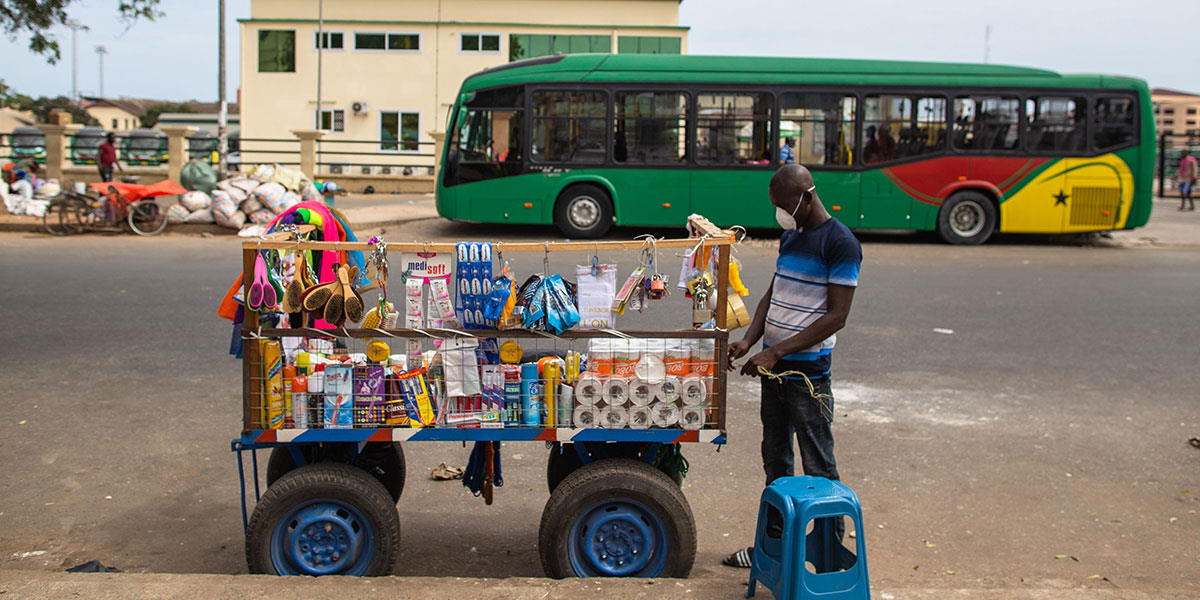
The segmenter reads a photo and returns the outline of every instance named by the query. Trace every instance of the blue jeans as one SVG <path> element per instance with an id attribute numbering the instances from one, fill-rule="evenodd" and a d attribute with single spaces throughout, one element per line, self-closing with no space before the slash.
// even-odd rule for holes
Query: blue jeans
<path id="1" fill-rule="evenodd" d="M 786 379 L 781 381 L 763 377 L 761 381 L 761 403 L 760 412 L 763 428 L 761 451 L 767 486 L 777 478 L 795 475 L 795 462 L 792 436 L 796 438 L 800 451 L 803 474 L 835 480 L 839 479 L 834 452 L 832 425 L 834 410 L 833 398 L 813 398 L 803 380 Z M 782 518 L 776 510 L 768 510 L 768 536 L 779 538 L 782 534 Z M 842 517 L 828 519 L 823 525 L 832 527 L 839 544 L 844 536 L 844 523 Z M 812 381 L 816 394 L 831 394 L 831 380 L 827 377 Z"/>

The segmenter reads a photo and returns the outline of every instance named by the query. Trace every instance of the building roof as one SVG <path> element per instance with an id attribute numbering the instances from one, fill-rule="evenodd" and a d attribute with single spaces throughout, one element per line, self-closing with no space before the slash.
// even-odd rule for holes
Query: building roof
<path id="1" fill-rule="evenodd" d="M 138 98 L 112 98 L 84 97 L 85 103 L 85 108 L 101 105 L 106 105 L 115 107 L 136 116 L 142 116 L 150 108 L 156 105 L 165 103 L 187 106 L 197 113 L 216 113 L 219 108 L 219 103 L 213 102 L 201 102 L 195 101 L 177 102 L 165 100 Z M 227 109 L 229 114 L 237 114 L 239 109 L 237 102 L 228 102 Z"/>
<path id="2" fill-rule="evenodd" d="M 1176 96 L 1181 98 L 1179 99 L 1192 98 L 1200 98 L 1200 97 L 1192 93 L 1166 88 L 1153 88 L 1151 92 L 1153 96 Z"/>

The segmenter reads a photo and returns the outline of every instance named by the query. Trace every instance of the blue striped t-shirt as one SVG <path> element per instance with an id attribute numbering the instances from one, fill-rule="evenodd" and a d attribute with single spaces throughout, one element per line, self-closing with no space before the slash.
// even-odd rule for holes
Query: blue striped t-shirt
<path id="1" fill-rule="evenodd" d="M 827 312 L 828 285 L 857 286 L 862 256 L 861 246 L 850 230 L 836 219 L 831 218 L 824 223 L 808 231 L 788 230 L 782 235 L 770 303 L 765 326 L 763 342 L 764 349 L 781 342 L 802 331 Z M 779 372 L 786 370 L 802 371 L 811 378 L 828 376 L 830 370 L 832 350 L 836 342 L 835 334 L 817 344 L 782 358 L 773 370 Z"/>

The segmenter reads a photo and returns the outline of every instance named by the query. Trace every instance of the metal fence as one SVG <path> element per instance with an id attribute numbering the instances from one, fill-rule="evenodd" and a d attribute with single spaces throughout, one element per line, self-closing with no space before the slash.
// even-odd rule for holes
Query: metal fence
<path id="1" fill-rule="evenodd" d="M 1200 136 L 1181 134 L 1174 135 L 1160 134 L 1158 143 L 1156 175 L 1158 182 L 1158 193 L 1159 197 L 1178 196 L 1178 185 L 1175 177 L 1178 171 L 1182 151 L 1187 148 L 1191 154 L 1200 158 Z"/>
<path id="2" fill-rule="evenodd" d="M 435 141 L 317 139 L 316 144 L 316 159 L 317 173 L 309 175 L 320 176 L 338 175 L 349 176 L 374 175 L 395 177 L 432 175 L 435 163 Z M 240 138 L 238 152 L 231 155 L 244 170 L 248 170 L 260 164 L 278 164 L 296 166 L 301 164 L 301 142 L 296 138 Z"/>

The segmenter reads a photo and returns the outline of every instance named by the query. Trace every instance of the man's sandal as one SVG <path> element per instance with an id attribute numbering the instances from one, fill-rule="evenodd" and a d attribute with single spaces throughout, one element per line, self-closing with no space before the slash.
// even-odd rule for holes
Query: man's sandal
<path id="1" fill-rule="evenodd" d="M 749 547 L 737 550 L 734 554 L 729 555 L 722 560 L 722 565 L 738 568 L 750 568 L 752 565 L 752 559 L 753 547 Z"/>

